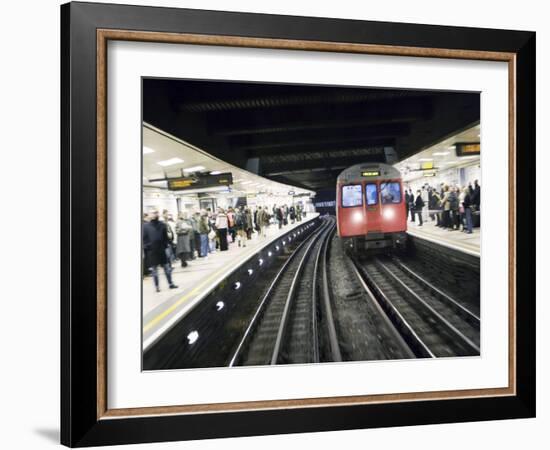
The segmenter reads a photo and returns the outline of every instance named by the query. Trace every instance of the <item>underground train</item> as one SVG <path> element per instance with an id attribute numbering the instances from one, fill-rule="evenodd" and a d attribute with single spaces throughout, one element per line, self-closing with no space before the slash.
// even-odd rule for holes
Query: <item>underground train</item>
<path id="1" fill-rule="evenodd" d="M 347 248 L 359 253 L 376 249 L 404 248 L 406 244 L 407 214 L 401 177 L 400 172 L 392 166 L 383 163 L 359 164 L 350 167 L 341 172 L 337 179 L 336 205 L 337 227 L 338 236 L 342 239 Z"/>

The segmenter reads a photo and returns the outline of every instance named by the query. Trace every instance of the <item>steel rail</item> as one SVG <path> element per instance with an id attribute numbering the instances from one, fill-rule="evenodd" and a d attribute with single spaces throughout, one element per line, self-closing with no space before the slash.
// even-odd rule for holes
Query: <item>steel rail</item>
<path id="1" fill-rule="evenodd" d="M 327 221 L 325 226 L 316 233 L 306 249 L 300 261 L 297 269 L 292 280 L 291 285 L 288 292 L 280 322 L 275 343 L 273 350 L 270 365 L 276 365 L 278 360 L 287 325 L 290 308 L 295 294 L 296 287 L 298 284 L 298 280 L 301 275 L 306 261 L 314 244 L 316 243 L 318 238 L 330 227 Z"/>
<path id="2" fill-rule="evenodd" d="M 367 280 L 378 294 L 373 297 L 379 305 L 384 311 L 400 334 L 402 335 L 405 341 L 417 357 L 426 358 L 437 358 L 427 345 L 414 330 L 412 326 L 408 322 L 399 311 L 393 303 L 373 279 L 368 277 L 364 268 L 353 258 L 351 258 L 357 276 L 369 286 L 365 281 Z"/>
<path id="3" fill-rule="evenodd" d="M 333 227 L 327 239 L 324 243 L 321 249 L 323 254 L 322 260 L 323 260 L 322 282 L 323 290 L 323 302 L 326 319 L 326 324 L 332 359 L 335 362 L 341 362 L 342 358 L 337 336 L 332 310 L 330 292 L 328 281 L 328 267 L 327 260 L 328 244 L 330 241 L 330 237 L 334 231 L 335 227 Z"/>
<path id="4" fill-rule="evenodd" d="M 407 272 L 417 281 L 424 286 L 442 300 L 447 303 L 447 305 L 464 317 L 469 322 L 478 326 L 480 325 L 480 317 L 469 310 L 467 308 L 439 289 L 431 283 L 415 272 L 398 259 L 393 262 L 398 265 Z"/>
<path id="5" fill-rule="evenodd" d="M 479 354 L 480 350 L 479 346 L 467 337 L 454 326 L 423 299 L 401 280 L 382 262 L 377 258 L 376 260 L 379 266 L 383 268 L 386 272 L 389 275 L 426 309 L 436 320 L 453 334 L 464 342 L 466 345 Z"/>
<path id="6" fill-rule="evenodd" d="M 269 287 L 266 291 L 255 313 L 250 322 L 229 362 L 228 367 L 233 367 L 239 359 L 247 341 L 252 336 L 252 332 L 255 327 L 267 301 L 270 298 L 274 288 L 280 280 L 285 271 L 304 245 L 318 234 L 325 225 L 323 224 L 320 229 L 313 233 L 300 243 L 278 271 Z"/>

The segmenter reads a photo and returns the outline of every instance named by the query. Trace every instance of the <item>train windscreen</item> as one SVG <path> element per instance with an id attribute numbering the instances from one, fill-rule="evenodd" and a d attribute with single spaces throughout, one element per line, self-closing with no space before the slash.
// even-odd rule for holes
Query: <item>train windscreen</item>
<path id="1" fill-rule="evenodd" d="M 387 182 L 383 183 L 380 183 L 381 201 L 382 204 L 396 204 L 401 202 L 401 191 L 399 182 Z"/>
<path id="2" fill-rule="evenodd" d="M 362 185 L 346 185 L 342 187 L 342 207 L 353 207 L 362 205 Z"/>
<path id="3" fill-rule="evenodd" d="M 373 183 L 370 183 L 366 184 L 366 196 L 367 206 L 369 206 L 376 205 L 378 202 L 378 198 L 377 185 Z"/>

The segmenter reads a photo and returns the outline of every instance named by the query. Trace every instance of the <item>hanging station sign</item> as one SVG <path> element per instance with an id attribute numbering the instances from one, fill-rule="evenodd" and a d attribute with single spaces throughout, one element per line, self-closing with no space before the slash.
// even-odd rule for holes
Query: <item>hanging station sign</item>
<path id="1" fill-rule="evenodd" d="M 232 174 L 230 172 L 213 175 L 195 175 L 187 177 L 168 179 L 167 182 L 169 190 L 176 191 L 205 188 L 224 186 L 229 186 L 233 183 Z"/>
<path id="2" fill-rule="evenodd" d="M 456 151 L 456 157 L 471 156 L 480 155 L 480 143 L 456 143 L 455 145 Z"/>

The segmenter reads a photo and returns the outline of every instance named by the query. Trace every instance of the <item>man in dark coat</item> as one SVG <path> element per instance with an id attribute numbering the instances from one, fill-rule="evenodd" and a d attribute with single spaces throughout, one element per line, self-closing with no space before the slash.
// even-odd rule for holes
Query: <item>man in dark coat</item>
<path id="1" fill-rule="evenodd" d="M 418 226 L 423 226 L 422 210 L 425 205 L 423 198 L 422 200 L 421 191 L 417 189 L 417 194 L 416 198 L 414 202 L 414 210 L 416 214 L 417 214 L 419 219 L 419 223 Z"/>
<path id="2" fill-rule="evenodd" d="M 166 249 L 170 242 L 168 238 L 167 227 L 165 223 L 159 221 L 159 214 L 157 209 L 152 209 L 149 214 L 149 222 L 143 224 L 142 232 L 143 248 L 145 255 L 145 262 L 146 266 L 153 277 L 156 291 L 160 293 L 157 266 L 160 265 L 163 267 L 170 289 L 178 288 L 172 281 L 171 273 L 172 269 L 166 255 Z"/>

